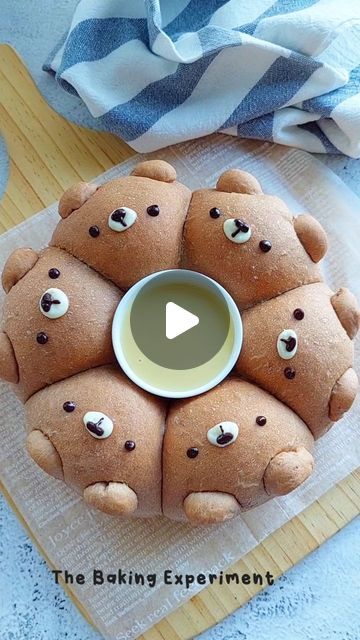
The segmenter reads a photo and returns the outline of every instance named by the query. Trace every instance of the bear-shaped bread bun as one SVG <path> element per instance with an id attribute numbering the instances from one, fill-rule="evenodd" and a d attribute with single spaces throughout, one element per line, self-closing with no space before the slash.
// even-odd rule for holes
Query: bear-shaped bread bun
<path id="1" fill-rule="evenodd" d="M 25 405 L 29 434 L 27 438 L 27 448 L 31 456 L 43 470 L 80 491 L 88 504 L 110 514 L 128 516 L 150 517 L 161 513 L 161 456 L 165 414 L 165 402 L 144 392 L 132 383 L 116 368 L 109 366 L 96 368 L 54 384 L 31 397 Z"/>
<path id="2" fill-rule="evenodd" d="M 122 288 L 128 288 L 142 278 L 151 273 L 167 269 L 178 268 L 180 264 L 183 226 L 191 194 L 188 188 L 176 181 L 176 173 L 173 167 L 164 161 L 156 160 L 141 163 L 137 165 L 130 176 L 117 178 L 97 188 L 93 185 L 80 183 L 69 189 L 62 197 L 59 204 L 59 212 L 62 218 L 53 235 L 51 244 L 60 247 L 84 262 Z"/>
<path id="3" fill-rule="evenodd" d="M 242 380 L 229 379 L 209 392 L 196 398 L 174 402 L 168 415 L 163 450 L 163 513 L 174 520 L 186 520 L 193 524 L 208 524 L 222 522 L 266 501 L 273 496 L 286 494 L 301 484 L 312 472 L 314 463 L 312 454 L 313 438 L 309 430 L 298 416 L 266 392 Z"/>
<path id="4" fill-rule="evenodd" d="M 15 390 L 21 399 L 25 400 L 32 394 L 47 385 L 87 369 L 115 361 L 112 347 L 111 334 L 112 317 L 122 295 L 118 289 L 84 264 L 64 251 L 56 248 L 48 248 L 38 253 L 30 249 L 17 249 L 9 256 L 3 272 L 2 281 L 6 295 L 4 307 L 2 331 L 0 335 L 0 377 L 16 384 Z"/>
<path id="5" fill-rule="evenodd" d="M 315 438 L 319 437 L 350 408 L 356 396 L 358 385 L 357 376 L 353 368 L 353 340 L 358 330 L 360 317 L 355 298 L 347 289 L 340 289 L 335 295 L 324 283 L 316 283 L 292 290 L 278 297 L 247 310 L 242 315 L 244 335 L 243 345 L 236 367 L 238 373 L 265 389 L 294 410 L 310 428 Z"/>
<path id="6" fill-rule="evenodd" d="M 204 189 L 193 193 L 185 224 L 184 245 L 184 266 L 213 278 L 225 287 L 239 307 L 243 309 L 304 284 L 320 281 L 321 275 L 317 264 L 327 251 L 327 237 L 321 226 L 312 216 L 305 214 L 295 218 L 282 200 L 275 196 L 264 194 L 258 182 L 252 175 L 240 170 L 230 170 L 221 175 L 215 189 Z"/>

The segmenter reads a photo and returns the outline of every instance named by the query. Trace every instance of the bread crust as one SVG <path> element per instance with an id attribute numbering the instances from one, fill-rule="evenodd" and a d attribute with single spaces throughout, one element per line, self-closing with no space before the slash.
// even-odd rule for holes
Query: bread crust
<path id="1" fill-rule="evenodd" d="M 28 431 L 28 449 L 31 456 L 46 472 L 59 477 L 60 462 L 65 482 L 82 493 L 89 504 L 108 513 L 148 517 L 161 514 L 161 457 L 166 408 L 165 402 L 143 391 L 128 380 L 116 367 L 108 366 L 92 369 L 52 385 L 33 395 L 25 405 Z M 90 411 L 101 412 L 113 421 L 112 435 L 103 439 L 95 438 L 84 424 L 84 417 Z M 57 464 L 44 463 L 43 445 L 39 437 L 40 432 L 47 449 L 56 451 L 59 459 Z M 72 402 L 75 408 L 69 412 L 63 409 L 66 402 Z M 136 445 L 133 449 L 127 449 L 124 444 L 131 441 Z"/>
<path id="2" fill-rule="evenodd" d="M 332 304 L 333 292 L 323 283 L 316 283 L 295 289 L 252 308 L 243 313 L 244 342 L 236 367 L 238 374 L 245 377 L 269 392 L 296 412 L 308 426 L 316 439 L 328 430 L 336 416 L 340 417 L 341 411 L 331 411 L 333 390 L 346 371 L 352 367 L 354 354 L 353 344 L 335 312 Z M 290 360 L 284 360 L 277 351 L 277 341 L 279 336 L 286 328 L 296 332 L 298 344 L 296 354 Z M 352 381 L 349 400 L 348 383 L 337 389 L 337 396 L 344 399 L 344 411 L 350 408 L 356 394 Z M 294 315 L 295 309 L 301 309 L 304 314 L 303 319 L 297 320 Z M 286 369 L 291 369 L 294 373 L 293 377 L 286 377 Z"/>
<path id="3" fill-rule="evenodd" d="M 175 402 L 170 406 L 164 440 L 163 459 L 163 513 L 172 519 L 204 524 L 221 521 L 266 502 L 270 497 L 264 485 L 264 475 L 271 461 L 280 453 L 305 449 L 311 457 L 313 438 L 309 430 L 300 418 L 272 396 L 244 380 L 229 379 L 207 393 L 194 398 Z M 292 490 L 309 475 L 309 458 L 298 461 L 302 471 L 295 475 L 291 459 L 282 474 L 277 474 L 277 494 Z M 233 421 L 239 426 L 239 434 L 235 441 L 222 448 L 208 442 L 207 433 L 210 428 L 225 421 Z M 213 497 L 214 492 L 232 497 L 215 503 Z M 199 451 L 196 457 L 188 457 L 188 448 L 195 448 Z M 266 422 L 261 427 L 257 421 L 258 417 L 266 418 Z M 205 493 L 199 499 L 198 493 Z M 238 505 L 235 509 L 234 498 Z"/>
<path id="4" fill-rule="evenodd" d="M 166 269 L 179 268 L 181 256 L 183 226 L 191 194 L 188 188 L 175 181 L 161 181 L 161 177 L 176 177 L 176 172 L 168 176 L 162 165 L 155 168 L 147 166 L 147 172 L 141 164 L 131 176 L 117 178 L 101 186 L 76 210 L 58 223 L 51 240 L 51 245 L 62 248 L 123 289 L 127 289 L 139 280 L 149 274 Z M 109 227 L 109 216 L 115 211 L 125 207 L 136 213 L 136 221 L 123 232 L 118 233 Z M 150 175 L 157 175 L 153 179 Z"/>
<path id="5" fill-rule="evenodd" d="M 233 298 L 241 310 L 248 308 L 262 301 L 270 299 L 284 292 L 309 283 L 321 281 L 322 277 L 319 269 L 298 237 L 294 218 L 284 203 L 277 197 L 263 194 L 231 193 L 219 191 L 215 189 L 195 191 L 192 197 L 184 228 L 184 267 L 200 272 L 211 277 L 223 285 Z M 224 232 L 224 221 L 237 219 L 243 221 L 251 228 L 251 238 L 242 244 L 231 242 Z M 219 217 L 213 219 L 210 212 L 216 208 L 220 213 Z"/>
<path id="6" fill-rule="evenodd" d="M 3 328 L 12 347 L 19 375 L 15 376 L 15 364 L 11 364 L 10 350 L 7 357 L 8 366 L 0 366 L 0 375 L 13 382 L 18 382 L 14 390 L 23 401 L 41 388 L 84 370 L 115 361 L 111 338 L 112 317 L 123 294 L 113 284 L 103 279 L 94 271 L 64 251 L 56 248 L 47 248 L 40 253 L 34 265 L 11 289 L 5 299 L 3 318 Z M 68 310 L 60 317 L 53 319 L 48 317 L 41 311 L 40 302 L 45 292 L 54 287 L 65 294 L 68 300 Z M 48 275 L 51 269 L 59 270 L 59 276 L 54 280 Z M 1 342 L 3 354 L 5 346 L 4 337 Z"/>

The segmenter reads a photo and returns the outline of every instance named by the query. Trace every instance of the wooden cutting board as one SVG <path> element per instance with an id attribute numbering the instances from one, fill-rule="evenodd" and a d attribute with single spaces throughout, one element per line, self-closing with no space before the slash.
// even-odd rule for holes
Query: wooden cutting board
<path id="1" fill-rule="evenodd" d="M 7 45 L 0 45 L 0 131 L 5 139 L 10 159 L 8 184 L 0 204 L 0 234 L 59 199 L 63 191 L 75 182 L 81 180 L 90 180 L 134 154 L 133 150 L 113 135 L 84 129 L 64 119 L 53 111 L 42 98 L 23 63 L 15 51 Z M 360 511 L 360 470 L 357 470 L 265 540 L 232 567 L 231 571 L 240 573 L 271 572 L 276 578 L 294 565 L 353 519 Z M 143 635 L 143 640 L 183 640 L 191 638 L 215 624 L 249 600 L 262 587 L 230 584 L 225 586 L 214 585 L 206 588 Z M 38 543 L 10 495 L 1 487 L 6 498 L 33 540 L 48 561 L 46 555 Z M 92 622 L 73 595 L 68 593 L 83 615 Z"/>

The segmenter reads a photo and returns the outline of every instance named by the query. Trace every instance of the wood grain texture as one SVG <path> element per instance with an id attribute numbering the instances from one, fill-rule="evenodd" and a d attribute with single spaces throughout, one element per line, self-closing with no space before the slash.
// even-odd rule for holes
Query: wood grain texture
<path id="1" fill-rule="evenodd" d="M 53 111 L 42 98 L 18 55 L 11 47 L 3 44 L 0 48 L 0 125 L 10 157 L 8 185 L 0 203 L 0 233 L 11 228 L 58 199 L 64 190 L 77 180 L 89 180 L 135 153 L 123 142 L 111 134 L 87 130 L 67 121 Z M 359 469 L 334 487 L 300 514 L 287 523 L 230 568 L 229 572 L 248 573 L 270 571 L 276 578 L 293 566 L 358 515 L 360 511 L 360 472 Z M 262 587 L 230 584 L 225 586 L 213 585 L 205 589 L 141 636 L 142 640 L 188 640 L 218 622 L 248 601 Z M 51 566 L 50 562 L 8 492 L 1 486 L 4 495 L 33 540 Z M 92 622 L 71 591 L 64 584 L 64 588 L 86 618 Z"/>

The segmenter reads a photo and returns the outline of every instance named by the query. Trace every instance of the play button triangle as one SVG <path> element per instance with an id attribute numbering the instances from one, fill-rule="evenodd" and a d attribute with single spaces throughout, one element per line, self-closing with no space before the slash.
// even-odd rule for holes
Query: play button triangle
<path id="1" fill-rule="evenodd" d="M 166 338 L 171 340 L 184 333 L 199 324 L 199 317 L 173 302 L 168 302 L 166 305 Z"/>

